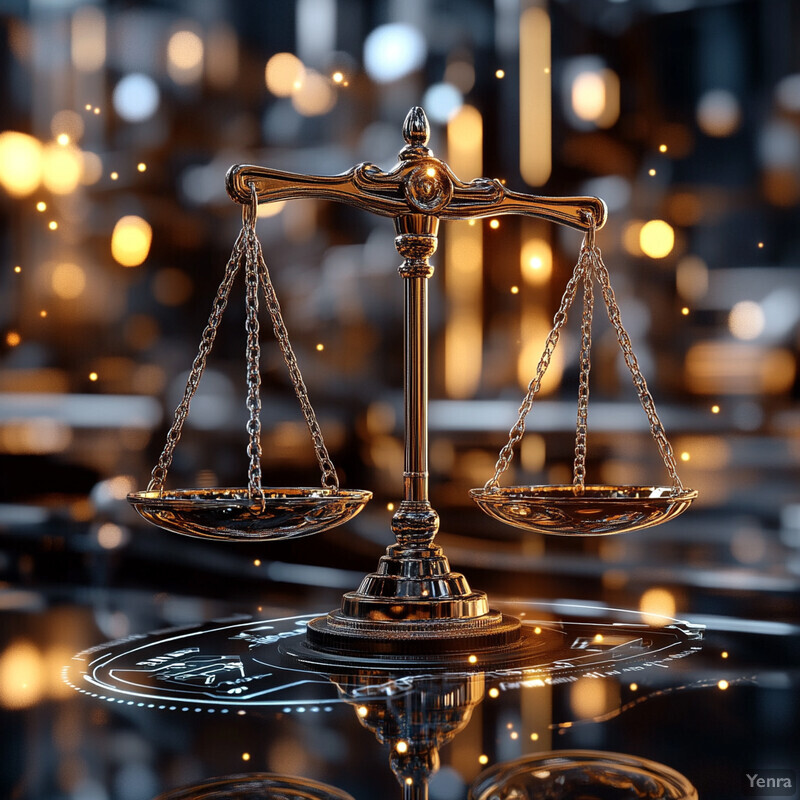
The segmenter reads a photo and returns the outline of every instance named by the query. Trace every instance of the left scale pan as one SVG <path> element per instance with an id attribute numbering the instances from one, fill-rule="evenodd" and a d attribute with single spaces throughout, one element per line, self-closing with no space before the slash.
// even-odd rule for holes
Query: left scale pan
<path id="1" fill-rule="evenodd" d="M 176 409 L 163 449 L 146 490 L 128 495 L 128 501 L 144 519 L 161 528 L 187 536 L 233 541 L 262 541 L 301 537 L 324 531 L 346 522 L 360 512 L 373 495 L 370 491 L 341 489 L 288 337 L 278 301 L 255 229 L 258 199 L 253 189 L 250 204 L 243 207 L 243 227 L 235 243 L 192 366 L 182 400 Z M 240 488 L 193 488 L 172 490 L 165 488 L 167 474 L 194 396 L 198 387 L 237 273 L 243 263 L 246 289 L 247 379 L 248 486 Z M 321 487 L 261 487 L 261 461 L 260 334 L 258 312 L 260 292 L 269 312 L 271 324 L 305 420 L 322 476 Z"/>
<path id="2" fill-rule="evenodd" d="M 329 529 L 347 521 L 359 513 L 371 497 L 371 492 L 359 490 L 336 490 L 318 487 L 314 488 L 263 488 L 263 509 L 260 501 L 251 499 L 248 488 L 207 488 L 136 492 L 128 495 L 128 501 L 145 520 L 164 529 L 188 536 L 221 540 L 262 541 L 302 537 Z"/>

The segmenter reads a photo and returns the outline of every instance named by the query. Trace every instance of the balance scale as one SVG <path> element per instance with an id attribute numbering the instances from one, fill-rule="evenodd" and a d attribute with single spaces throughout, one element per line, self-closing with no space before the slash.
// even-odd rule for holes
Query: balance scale
<path id="1" fill-rule="evenodd" d="M 250 165 L 233 165 L 225 181 L 230 198 L 242 205 L 243 224 L 229 259 L 182 398 L 147 489 L 127 496 L 141 517 L 166 530 L 195 537 L 239 541 L 265 541 L 310 535 L 346 522 L 360 512 L 373 495 L 370 491 L 341 489 L 294 354 L 256 231 L 258 203 L 313 198 L 345 203 L 394 220 L 396 249 L 404 261 L 398 269 L 404 285 L 404 403 L 405 429 L 404 496 L 390 524 L 397 542 L 388 547 L 375 572 L 365 576 L 359 588 L 344 595 L 340 608 L 310 621 L 300 657 L 321 665 L 352 661 L 364 664 L 484 666 L 523 658 L 533 645 L 518 619 L 491 609 L 485 592 L 471 590 L 464 576 L 452 571 L 441 547 L 433 543 L 440 521 L 428 497 L 428 340 L 427 283 L 434 270 L 428 259 L 436 252 L 439 220 L 468 220 L 514 214 L 541 218 L 586 232 L 576 266 L 568 282 L 540 361 L 490 479 L 469 493 L 481 509 L 494 518 L 528 532 L 578 536 L 614 534 L 638 530 L 668 521 L 685 511 L 698 494 L 681 483 L 672 451 L 626 332 L 595 236 L 606 220 L 606 204 L 594 197 L 546 198 L 510 191 L 497 180 L 480 178 L 464 184 L 427 146 L 430 130 L 424 110 L 414 106 L 405 118 L 399 161 L 388 173 L 366 162 L 339 176 L 303 175 Z M 246 284 L 248 485 L 240 488 L 165 489 L 168 469 L 241 264 Z M 585 484 L 585 466 L 592 322 L 595 283 L 600 292 L 671 483 L 667 486 L 617 486 Z M 507 469 L 579 288 L 583 295 L 580 346 L 580 374 L 573 481 L 570 485 L 500 487 L 500 478 Z M 321 472 L 319 488 L 261 486 L 259 293 L 263 296 L 275 335 L 306 422 Z"/>

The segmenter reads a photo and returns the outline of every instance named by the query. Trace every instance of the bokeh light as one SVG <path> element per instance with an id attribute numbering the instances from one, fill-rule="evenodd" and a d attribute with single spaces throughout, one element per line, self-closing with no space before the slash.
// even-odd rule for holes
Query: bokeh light
<path id="1" fill-rule="evenodd" d="M 305 75 L 305 67 L 298 57 L 288 51 L 274 54 L 268 61 L 265 70 L 265 80 L 266 86 L 271 93 L 278 97 L 289 97 L 302 86 Z"/>
<path id="2" fill-rule="evenodd" d="M 760 304 L 752 301 L 742 301 L 735 304 L 728 315 L 728 328 L 734 337 L 741 340 L 753 340 L 758 338 L 764 330 L 766 321 L 763 309 Z"/>
<path id="3" fill-rule="evenodd" d="M 42 151 L 42 184 L 50 191 L 55 194 L 64 195 L 69 194 L 75 190 L 79 184 L 82 176 L 83 162 L 80 150 L 69 145 L 65 146 L 54 144 L 48 144 Z"/>
<path id="4" fill-rule="evenodd" d="M 655 259 L 664 258 L 672 252 L 675 241 L 674 229 L 665 221 L 656 219 L 646 222 L 642 227 L 639 233 L 639 244 L 643 253 L 648 256 Z"/>
<path id="5" fill-rule="evenodd" d="M 5 131 L 0 134 L 0 183 L 9 194 L 15 197 L 23 197 L 29 195 L 37 189 L 41 181 L 42 169 L 42 145 L 37 139 L 26 134 L 14 131 Z"/>
<path id="6" fill-rule="evenodd" d="M 202 74 L 204 51 L 203 41 L 198 34 L 190 30 L 177 30 L 170 38 L 167 45 L 167 70 L 172 80 L 179 84 L 189 84 L 198 80 Z"/>
<path id="7" fill-rule="evenodd" d="M 725 89 L 715 89 L 705 92 L 699 99 L 696 111 L 698 126 L 706 135 L 714 137 L 727 137 L 734 133 L 740 125 L 742 112 L 739 101 L 733 93 Z"/>
<path id="8" fill-rule="evenodd" d="M 388 83 L 404 77 L 422 66 L 427 56 L 427 47 L 424 36 L 417 28 L 405 23 L 390 23 L 375 28 L 366 38 L 364 44 L 364 65 L 369 76 L 378 83 Z"/>
<path id="9" fill-rule="evenodd" d="M 113 230 L 111 241 L 111 250 L 113 258 L 121 265 L 127 267 L 133 267 L 142 264 L 148 256 L 152 240 L 152 229 L 149 223 L 141 217 L 134 215 L 126 215 L 118 220 Z"/>
<path id="10" fill-rule="evenodd" d="M 115 87 L 112 96 L 112 103 L 117 114 L 124 120 L 128 122 L 141 122 L 152 117 L 158 108 L 160 101 L 160 91 L 154 80 L 145 74 L 133 73 L 122 78 Z"/>
<path id="11" fill-rule="evenodd" d="M 83 268 L 76 264 L 69 262 L 64 262 L 56 265 L 51 274 L 50 282 L 52 290 L 59 298 L 69 300 L 74 299 L 82 295 L 86 286 L 86 274 Z"/>

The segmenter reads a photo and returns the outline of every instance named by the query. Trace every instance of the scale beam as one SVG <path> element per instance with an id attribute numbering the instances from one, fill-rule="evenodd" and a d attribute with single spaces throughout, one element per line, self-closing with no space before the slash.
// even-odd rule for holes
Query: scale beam
<path id="1" fill-rule="evenodd" d="M 481 178 L 465 183 L 458 179 L 447 164 L 436 158 L 427 147 L 427 122 L 421 109 L 413 108 L 403 130 L 408 144 L 399 154 L 399 163 L 386 173 L 372 163 L 363 163 L 340 175 L 334 176 L 305 175 L 252 165 L 233 165 L 226 175 L 226 188 L 231 198 L 242 205 L 251 203 L 251 185 L 255 188 L 260 203 L 306 198 L 321 199 L 348 204 L 379 215 L 395 218 L 420 214 L 445 220 L 467 220 L 513 214 L 540 218 L 579 230 L 598 229 L 604 225 L 607 215 L 605 203 L 597 197 L 542 197 L 508 190 L 498 179 Z"/>

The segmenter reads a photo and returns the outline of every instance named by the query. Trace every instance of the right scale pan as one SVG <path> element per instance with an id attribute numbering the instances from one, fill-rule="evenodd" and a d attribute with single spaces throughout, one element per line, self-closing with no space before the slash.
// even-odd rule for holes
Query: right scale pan
<path id="1" fill-rule="evenodd" d="M 633 531 L 653 526 L 670 520 L 683 513 L 697 496 L 697 490 L 684 489 L 676 492 L 670 487 L 642 486 L 584 486 L 581 491 L 572 485 L 550 485 L 546 486 L 517 486 L 492 490 L 472 489 L 470 495 L 484 512 L 504 523 L 528 531 L 546 534 L 588 536 L 613 534 Z"/>
<path id="2" fill-rule="evenodd" d="M 500 521 L 523 530 L 547 534 L 587 536 L 615 534 L 639 530 L 671 520 L 684 512 L 699 493 L 684 487 L 677 473 L 676 460 L 635 355 L 627 332 L 622 324 L 619 310 L 606 267 L 595 243 L 595 232 L 592 224 L 584 240 L 577 263 L 564 293 L 535 375 L 531 381 L 508 440 L 500 452 L 494 475 L 483 488 L 470 490 L 470 495 L 484 512 Z M 594 281 L 599 283 L 605 305 L 640 401 L 649 423 L 649 428 L 672 482 L 671 486 L 628 485 L 586 485 L 587 436 L 594 294 Z M 516 446 L 524 436 L 526 416 L 531 410 L 579 287 L 584 288 L 580 343 L 580 377 L 572 484 L 500 487 L 499 478 L 509 467 Z"/>

